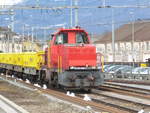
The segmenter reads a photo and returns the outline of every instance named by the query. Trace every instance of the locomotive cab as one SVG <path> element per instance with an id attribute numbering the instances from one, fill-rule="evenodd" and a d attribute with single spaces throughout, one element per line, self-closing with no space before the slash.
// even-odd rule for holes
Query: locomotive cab
<path id="1" fill-rule="evenodd" d="M 102 79 L 100 74 L 100 70 L 97 66 L 96 62 L 97 62 L 96 48 L 95 46 L 91 44 L 89 35 L 83 30 L 78 28 L 74 29 L 61 29 L 53 35 L 52 39 L 50 42 L 50 43 L 47 54 L 48 61 L 47 66 L 53 73 L 51 78 L 54 79 L 53 75 L 54 76 L 55 76 L 57 81 L 59 85 L 62 85 L 66 87 L 73 87 L 80 88 L 96 86 L 100 85 L 102 83 Z"/>

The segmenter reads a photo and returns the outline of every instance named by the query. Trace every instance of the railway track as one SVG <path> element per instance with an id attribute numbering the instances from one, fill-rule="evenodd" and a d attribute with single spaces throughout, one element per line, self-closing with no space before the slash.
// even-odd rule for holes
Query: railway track
<path id="1" fill-rule="evenodd" d="M 102 112 L 105 111 L 103 112 L 118 113 L 137 113 L 138 111 L 137 109 L 133 109 L 130 107 L 126 107 L 118 105 L 114 103 L 111 103 L 109 100 L 108 102 L 103 100 L 97 99 L 97 96 L 95 99 L 94 95 L 100 96 L 100 93 L 99 95 L 95 93 L 91 94 L 93 95 L 92 97 L 92 101 L 84 101 L 83 99 L 83 95 L 77 94 L 77 96 L 76 97 L 72 97 L 68 96 L 63 92 L 55 90 L 49 89 L 44 89 L 36 87 L 32 84 L 25 83 L 24 81 L 16 80 L 15 78 L 4 76 L 6 75 L 0 75 L 3 79 L 12 80 L 16 82 L 19 82 L 24 84 L 28 86 L 29 87 L 38 89 L 41 93 L 43 93 L 51 95 L 60 99 L 63 100 L 79 105 L 84 107 L 89 106 L 93 109 L 93 110 Z M 108 99 L 108 96 L 107 97 Z"/>
<path id="2" fill-rule="evenodd" d="M 118 83 L 112 82 L 105 82 L 106 85 L 109 85 L 118 87 L 122 88 L 126 88 L 133 91 L 133 92 L 136 91 L 134 92 L 145 93 L 150 94 L 150 88 L 146 89 L 148 88 L 143 88 L 143 86 L 141 87 L 137 87 L 132 85 L 128 85 L 127 87 L 127 84 Z M 148 87 L 146 86 L 144 86 L 144 87 Z M 141 86 L 141 85 L 140 84 L 140 86 Z"/>
<path id="3" fill-rule="evenodd" d="M 105 92 L 98 90 L 93 90 L 92 94 L 88 95 L 93 99 L 91 100 L 97 100 L 95 101 L 100 102 L 106 104 L 122 109 L 126 111 L 128 111 L 132 113 L 140 111 L 140 109 L 144 108 L 147 109 L 148 112 L 150 109 L 149 110 L 150 106 L 150 103 L 147 103 L 147 99 L 146 101 L 145 99 L 146 102 L 144 102 L 145 101 L 141 99 L 141 101 L 133 100 L 136 98 L 132 98 L 128 96 L 120 96 L 122 95 L 113 96 L 116 95 L 111 92 L 107 92 L 103 91 Z M 142 100 L 143 102 L 141 102 Z"/>
<path id="4" fill-rule="evenodd" d="M 102 103 L 123 109 L 127 111 L 133 112 L 137 112 L 144 107 L 147 112 L 150 111 L 150 93 L 150 89 L 147 89 L 136 87 L 124 85 L 112 83 L 110 82 L 106 82 L 105 84 L 100 87 L 100 90 L 96 90 L 96 89 L 92 91 L 92 95 L 89 96 L 93 98 L 92 100 L 95 100 Z"/>
<path id="5" fill-rule="evenodd" d="M 145 113 L 149 113 L 150 109 L 150 89 L 141 88 L 137 87 L 133 87 L 125 85 L 117 84 L 109 82 L 107 82 L 98 89 L 100 90 L 94 89 L 92 92 L 92 94 L 95 94 L 90 96 L 95 99 L 99 98 L 98 102 L 99 101 L 101 101 L 105 103 L 106 104 L 112 104 L 112 107 L 114 104 L 114 106 L 119 108 L 120 106 L 120 109 L 123 109 L 127 111 L 133 112 L 137 112 L 141 109 L 144 108 L 147 112 Z M 115 100 L 115 104 L 114 102 Z M 117 96 L 114 96 L 115 95 Z"/>
<path id="6" fill-rule="evenodd" d="M 121 80 L 117 79 L 119 80 L 104 80 L 107 82 L 112 82 L 119 83 L 123 83 L 134 84 L 147 85 L 149 86 L 150 85 L 150 81 L 145 81 L 133 80 L 135 81 L 131 80 Z"/>
<path id="7" fill-rule="evenodd" d="M 107 82 L 99 88 L 101 89 L 99 90 L 105 90 L 118 93 L 121 94 L 132 96 L 134 96 L 140 98 L 146 99 L 150 99 L 150 90 L 148 89 L 141 88 L 128 86 L 126 85 L 127 86 L 123 85 L 115 84 Z"/>
<path id="8" fill-rule="evenodd" d="M 121 110 L 127 111 L 131 113 L 136 113 L 142 109 L 142 108 L 146 108 L 145 109 L 147 112 L 148 113 L 149 110 L 150 112 L 150 101 L 146 100 L 147 99 L 147 96 L 145 100 L 145 97 L 145 96 L 143 97 L 144 99 L 141 99 L 139 97 L 138 93 L 143 95 L 145 94 L 149 95 L 149 90 L 147 89 L 144 90 L 146 91 L 142 91 L 141 92 L 142 88 L 135 88 L 137 91 L 136 92 L 136 96 L 138 95 L 138 97 L 135 98 L 135 97 L 133 98 L 129 92 L 128 96 L 127 93 L 121 92 L 121 93 L 122 95 L 121 95 L 114 96 L 116 94 L 113 94 L 114 92 L 118 94 L 118 93 L 120 94 L 120 91 L 112 91 L 114 90 L 113 88 L 110 90 L 109 90 L 105 88 L 106 89 L 100 90 L 95 90 L 97 89 L 92 90 L 92 94 L 90 94 L 90 97 L 92 97 L 92 100 L 98 102 L 98 103 L 102 103 L 107 105 L 114 106 L 116 108 L 123 109 Z M 133 89 L 129 91 L 134 92 L 136 91 L 132 91 L 134 88 L 132 87 L 129 89 Z M 119 85 L 114 85 L 115 87 L 117 86 L 118 89 L 118 86 Z M 121 89 L 119 87 L 119 90 L 121 90 L 122 91 L 122 87 Z M 111 83 L 110 82 L 111 87 L 112 87 L 113 83 L 112 86 Z M 126 85 L 125 88 L 128 88 Z M 107 83 L 106 83 L 107 85 L 109 84 Z M 126 96 L 121 96 L 124 95 Z M 102 87 L 104 87 L 103 85 Z M 140 96 L 141 98 L 141 95 Z"/>
<path id="9" fill-rule="evenodd" d="M 101 99 L 96 99 L 98 98 L 102 97 L 100 98 L 104 97 L 108 97 L 107 98 L 109 97 L 103 95 L 103 96 L 99 94 L 93 93 L 94 94 L 89 94 L 89 96 L 93 99 L 91 100 L 97 103 L 109 106 L 111 106 L 118 109 L 122 110 L 127 113 L 137 113 L 139 110 L 127 107 L 115 104 L 116 103 L 112 103 L 109 101 Z M 83 98 L 84 96 L 81 94 L 77 96 L 79 96 L 79 97 Z M 96 95 L 99 97 L 94 96 Z M 111 96 L 111 98 L 112 98 L 112 97 Z"/>

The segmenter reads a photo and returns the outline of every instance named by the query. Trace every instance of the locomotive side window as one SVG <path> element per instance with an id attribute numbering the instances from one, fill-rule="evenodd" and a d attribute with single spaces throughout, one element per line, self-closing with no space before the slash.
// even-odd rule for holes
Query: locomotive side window
<path id="1" fill-rule="evenodd" d="M 88 44 L 89 42 L 86 34 L 84 33 L 77 33 L 76 36 L 76 43 L 83 43 Z"/>
<path id="2" fill-rule="evenodd" d="M 63 44 L 68 43 L 68 34 L 66 33 L 61 33 L 57 35 L 56 36 L 55 44 Z"/>
<path id="3" fill-rule="evenodd" d="M 53 39 L 54 34 L 52 34 L 51 36 L 50 34 L 49 40 L 52 41 Z"/>
<path id="4" fill-rule="evenodd" d="M 63 33 L 63 44 L 68 43 L 68 33 Z"/>

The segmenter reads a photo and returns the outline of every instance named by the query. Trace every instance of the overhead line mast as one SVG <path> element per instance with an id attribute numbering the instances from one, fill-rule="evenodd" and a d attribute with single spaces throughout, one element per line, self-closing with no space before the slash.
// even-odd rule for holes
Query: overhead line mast
<path id="1" fill-rule="evenodd" d="M 78 26 L 78 0 L 75 0 L 75 7 L 76 5 L 75 12 L 75 26 Z"/>
<path id="2" fill-rule="evenodd" d="M 70 14 L 70 26 L 72 29 L 73 25 L 73 20 L 72 15 L 73 17 L 73 9 L 71 7 Z M 73 5 L 73 1 L 71 0 L 70 6 L 72 7 Z"/>

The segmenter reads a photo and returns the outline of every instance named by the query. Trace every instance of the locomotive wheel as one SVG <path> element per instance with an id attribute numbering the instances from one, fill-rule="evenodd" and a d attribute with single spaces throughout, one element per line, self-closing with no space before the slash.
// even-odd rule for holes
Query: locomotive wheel
<path id="1" fill-rule="evenodd" d="M 52 86 L 55 88 L 60 88 L 60 86 L 58 82 L 58 74 L 56 73 L 53 74 Z"/>
<path id="2" fill-rule="evenodd" d="M 53 85 L 55 88 L 59 88 L 58 79 L 58 75 L 54 75 L 53 84 Z"/>
<path id="3" fill-rule="evenodd" d="M 24 74 L 23 74 L 21 78 L 22 78 L 23 82 L 24 81 L 26 80 L 26 76 L 28 75 Z"/>
<path id="4" fill-rule="evenodd" d="M 41 85 L 45 84 L 47 82 L 45 81 L 46 75 L 44 71 L 42 71 L 41 74 L 40 78 L 38 79 L 40 80 L 37 79 Z"/>
<path id="5" fill-rule="evenodd" d="M 56 73 L 52 73 L 52 75 L 50 77 L 48 82 L 47 83 L 48 87 L 51 88 L 60 88 L 60 84 L 58 82 L 58 74 Z"/>

